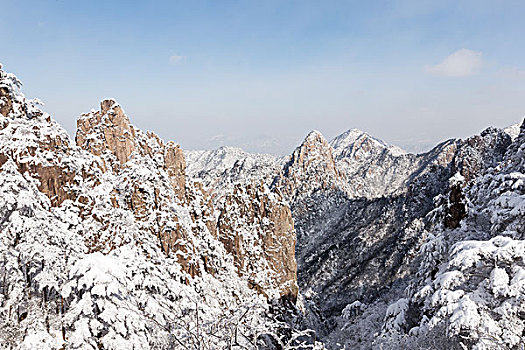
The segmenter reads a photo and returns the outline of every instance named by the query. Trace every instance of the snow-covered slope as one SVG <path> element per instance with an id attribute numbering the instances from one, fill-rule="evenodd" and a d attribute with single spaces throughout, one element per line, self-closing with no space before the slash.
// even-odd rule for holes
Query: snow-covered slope
<path id="1" fill-rule="evenodd" d="M 397 146 L 387 144 L 383 141 L 373 137 L 366 133 L 358 129 L 351 129 L 337 136 L 332 141 L 331 139 L 330 144 L 334 149 L 334 157 L 338 158 L 342 152 L 346 152 L 357 153 L 362 148 L 366 153 L 370 148 L 377 147 L 385 149 L 394 156 L 398 156 L 408 153 Z"/>
<path id="2" fill-rule="evenodd" d="M 438 176 L 424 176 L 411 191 L 441 183 L 441 188 L 432 197 L 433 203 L 417 201 L 412 204 L 412 195 L 408 197 L 399 215 L 388 225 L 394 229 L 411 222 L 409 231 L 403 229 L 404 234 L 396 239 L 391 247 L 386 246 L 386 252 L 395 252 L 406 242 L 412 247 L 403 254 L 393 280 L 373 299 L 370 292 L 360 295 L 354 293 L 341 313 L 325 340 L 329 348 L 338 343 L 353 348 L 375 348 L 387 346 L 392 348 L 485 349 L 501 348 L 512 349 L 521 347 L 523 327 L 520 302 L 524 296 L 519 284 L 520 253 L 523 225 L 520 209 L 524 203 L 519 188 L 522 161 L 520 155 L 525 138 L 511 143 L 511 138 L 502 130 L 490 128 L 479 135 L 456 143 L 444 157 L 449 161 L 448 171 Z M 368 338 L 361 336 L 365 328 L 374 333 L 374 337 Z M 375 255 L 385 251 L 380 240 Z M 382 220 L 375 230 L 384 226 L 388 220 Z M 363 285 L 354 280 L 349 286 Z M 374 276 L 373 270 L 367 277 Z M 416 209 L 420 212 L 409 212 Z"/>
<path id="3" fill-rule="evenodd" d="M 518 123 L 514 124 L 503 129 L 510 136 L 513 141 L 517 139 L 520 133 L 520 131 L 521 123 Z"/>
<path id="4" fill-rule="evenodd" d="M 233 190 L 234 184 L 239 183 L 247 183 L 262 180 L 269 185 L 280 168 L 282 161 L 271 155 L 267 154 L 256 154 L 246 152 L 239 148 L 231 147 L 221 147 L 214 150 L 184 151 L 187 164 L 187 172 L 190 177 L 200 180 L 206 188 L 210 189 L 220 197 Z"/>
<path id="5" fill-rule="evenodd" d="M 306 312 L 296 320 L 302 326 L 316 329 L 318 336 L 329 349 L 408 348 L 466 349 L 520 348 L 525 327 L 522 308 L 525 292 L 521 285 L 522 253 L 525 225 L 522 217 L 525 199 L 521 189 L 524 166 L 522 154 L 525 136 L 518 136 L 518 128 L 514 126 L 503 130 L 491 128 L 465 140 L 449 140 L 422 154 L 408 154 L 353 128 L 328 143 L 318 131 L 311 132 L 287 159 L 271 186 L 290 203 L 297 233 L 297 252 L 299 299 Z"/>
<path id="6" fill-rule="evenodd" d="M 357 129 L 352 129 L 333 139 L 330 144 L 333 148 L 333 153 L 338 169 L 344 173 L 349 185 L 350 195 L 357 197 L 375 198 L 393 193 L 399 189 L 407 180 L 411 173 L 415 171 L 418 166 L 418 157 L 412 154 L 408 154 L 396 146 L 391 146 Z"/>
<path id="7" fill-rule="evenodd" d="M 466 208 L 460 226 L 450 227 L 440 224 L 450 205 L 445 203 L 435 209 L 430 215 L 433 224 L 429 231 L 429 238 L 421 250 L 420 274 L 406 294 L 406 307 L 413 309 L 409 317 L 399 316 L 398 312 L 392 314 L 401 326 L 401 332 L 411 332 L 420 339 L 440 328 L 445 329 L 451 342 L 459 343 L 469 348 L 490 349 L 497 347 L 508 349 L 522 348 L 525 325 L 522 313 L 522 301 L 525 297 L 525 290 L 522 285 L 523 251 L 525 222 L 523 218 L 524 199 L 523 194 L 523 152 L 525 137 L 522 126 L 520 135 L 511 144 L 511 138 L 500 131 L 492 129 L 482 133 L 482 137 L 474 137 L 466 140 L 462 158 L 480 159 L 480 155 L 486 155 L 482 168 L 469 161 L 452 180 L 455 184 L 450 193 L 448 202 L 452 201 L 455 187 L 460 191 L 460 202 Z"/>
<path id="8" fill-rule="evenodd" d="M 296 320 L 304 327 L 314 328 L 327 347 L 333 349 L 407 348 L 414 349 L 434 347 L 446 349 L 467 348 L 485 349 L 496 344 L 510 348 L 517 347 L 521 323 L 519 301 L 521 297 L 518 284 L 504 293 L 500 283 L 512 285 L 520 266 L 515 263 L 521 256 L 502 251 L 501 255 L 508 267 L 491 272 L 487 267 L 471 269 L 459 264 L 457 256 L 475 260 L 478 255 L 497 254 L 498 241 L 493 243 L 494 237 L 511 227 L 514 233 L 507 233 L 514 241 L 500 243 L 514 252 L 519 246 L 524 224 L 519 219 L 524 199 L 519 195 L 511 195 L 503 189 L 506 180 L 515 192 L 519 188 L 519 174 L 523 171 L 519 155 L 522 142 L 514 127 L 501 130 L 492 128 L 465 140 L 449 140 L 422 154 L 414 155 L 402 151 L 355 129 L 348 131 L 328 143 L 318 131 L 311 132 L 300 146 L 288 157 L 271 186 L 290 203 L 297 233 L 297 253 L 299 298 L 306 312 Z M 483 174 L 498 174 L 507 168 L 509 180 L 505 177 Z M 498 282 L 498 292 L 484 290 Z M 464 228 L 469 219 L 476 228 Z M 478 181 L 485 181 L 485 189 L 479 189 Z M 478 250 L 472 259 L 470 246 Z M 499 308 L 495 315 L 489 313 L 490 308 Z M 460 274 L 456 273 L 457 266 L 463 266 Z M 491 335 L 488 339 L 480 335 L 486 332 Z M 221 172 L 226 179 L 231 175 Z M 484 280 L 475 280 L 484 274 Z M 258 177 L 256 170 L 251 178 Z"/>

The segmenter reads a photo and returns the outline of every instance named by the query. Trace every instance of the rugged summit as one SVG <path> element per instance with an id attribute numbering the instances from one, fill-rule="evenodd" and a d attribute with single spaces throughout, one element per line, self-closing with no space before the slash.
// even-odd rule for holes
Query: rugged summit
<path id="1" fill-rule="evenodd" d="M 290 202 L 293 207 L 300 205 L 304 205 L 303 199 L 315 193 L 321 192 L 346 191 L 346 182 L 344 177 L 336 166 L 331 147 L 321 133 L 317 131 L 312 131 L 307 136 L 301 145 L 297 147 L 287 160 L 280 173 L 274 180 L 272 186 L 279 189 Z"/>
<path id="2" fill-rule="evenodd" d="M 130 160 L 134 152 L 139 156 L 148 156 L 152 158 L 159 157 L 164 160 L 162 167 L 168 172 L 174 190 L 180 200 L 184 200 L 185 194 L 185 171 L 186 165 L 183 153 L 179 146 L 172 141 L 165 144 L 158 136 L 151 132 L 144 134 L 136 130 L 127 117 L 119 104 L 113 99 L 101 101 L 100 111 L 93 111 L 87 114 L 83 114 L 77 121 L 76 143 L 81 148 L 97 156 L 102 156 L 103 160 L 112 164 L 114 170 L 121 168 Z"/>
<path id="3" fill-rule="evenodd" d="M 135 137 L 136 137 L 135 131 L 128 118 L 118 103 L 112 99 L 101 101 L 101 110 L 82 115 L 77 121 L 77 127 L 76 142 L 78 146 L 97 156 L 101 156 L 107 150 L 113 154 L 121 165 L 127 162 L 130 156 L 136 147 Z"/>

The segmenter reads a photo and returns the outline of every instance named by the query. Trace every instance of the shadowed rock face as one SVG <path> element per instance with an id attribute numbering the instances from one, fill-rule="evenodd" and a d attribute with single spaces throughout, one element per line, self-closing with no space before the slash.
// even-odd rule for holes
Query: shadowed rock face
<path id="1" fill-rule="evenodd" d="M 464 178 L 466 183 L 470 182 L 488 168 L 493 167 L 501 161 L 507 149 L 512 142 L 511 138 L 505 131 L 494 128 L 488 128 L 479 135 L 472 136 L 463 141 L 460 146 L 454 160 L 454 167 L 455 171 L 459 171 Z"/>
<path id="2" fill-rule="evenodd" d="M 357 300 L 366 304 L 375 302 L 392 288 L 405 283 L 404 278 L 412 272 L 411 263 L 425 237 L 422 233 L 426 223 L 425 216 L 433 207 L 433 197 L 447 190 L 447 182 L 451 168 L 438 166 L 429 174 L 414 181 L 411 193 L 374 199 L 350 199 L 343 192 L 327 197 L 320 194 L 309 197 L 309 203 L 317 203 L 316 209 L 311 211 L 310 215 L 297 218 L 296 225 L 298 240 L 297 246 L 298 276 L 299 284 L 303 289 L 306 299 L 316 305 L 312 313 L 318 315 L 316 328 L 326 335 L 333 331 L 336 325 L 333 320 L 339 316 L 346 305 Z"/>
<path id="3" fill-rule="evenodd" d="M 479 135 L 472 136 L 461 142 L 454 156 L 452 163 L 452 172 L 462 175 L 462 182 L 457 184 L 451 184 L 447 206 L 445 212 L 444 224 L 446 228 L 452 229 L 460 227 L 460 223 L 467 215 L 465 196 L 463 192 L 463 188 L 472 183 L 474 179 L 490 168 L 501 162 L 507 150 L 512 143 L 511 138 L 507 133 L 502 130 L 492 128 L 488 128 Z"/>
<path id="4" fill-rule="evenodd" d="M 281 296 L 295 302 L 298 291 L 296 275 L 297 269 L 295 258 L 295 233 L 293 221 L 289 207 L 284 203 L 281 195 L 271 192 L 263 183 L 245 185 L 238 184 L 234 188 L 233 193 L 226 195 L 218 221 L 219 238 L 226 248 L 233 256 L 239 275 L 247 277 L 251 287 L 264 294 L 271 289 L 276 289 Z M 267 275 L 268 271 L 270 275 L 269 280 Z"/>

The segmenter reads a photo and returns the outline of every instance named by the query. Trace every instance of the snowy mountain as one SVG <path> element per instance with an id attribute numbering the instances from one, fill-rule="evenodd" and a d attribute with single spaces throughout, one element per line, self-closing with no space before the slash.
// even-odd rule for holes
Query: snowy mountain
<path id="1" fill-rule="evenodd" d="M 505 247 L 499 252 L 497 245 L 487 251 L 475 250 L 479 247 L 491 247 L 492 241 L 502 234 L 518 238 L 522 227 L 519 219 L 512 219 L 516 209 L 502 212 L 492 202 L 501 203 L 500 195 L 509 196 L 500 180 L 506 171 L 519 178 L 518 171 L 507 158 L 515 159 L 522 142 L 519 138 L 513 143 L 503 130 L 489 128 L 478 136 L 446 143 L 433 150 L 430 162 L 410 180 L 407 192 L 365 203 L 347 203 L 347 212 L 333 221 L 337 226 L 324 225 L 316 219 L 313 231 L 320 232 L 315 240 L 305 246 L 312 247 L 328 242 L 330 253 L 327 257 L 310 253 L 325 249 L 307 250 L 304 258 L 298 254 L 298 265 L 308 269 L 305 273 L 299 270 L 299 285 L 310 285 L 309 297 L 317 308 L 327 305 L 320 309 L 323 323 L 317 328 L 326 330 L 325 343 L 328 348 L 337 348 L 337 343 L 351 348 L 364 349 L 388 346 L 392 348 L 491 349 L 497 346 L 511 349 L 520 347 L 522 322 L 518 315 L 520 308 L 492 290 L 491 264 L 496 260 L 508 271 L 516 269 L 505 256 Z M 311 275 L 328 270 L 328 265 L 333 273 L 322 278 Z M 321 293 L 335 296 L 327 300 L 316 296 Z M 512 205 L 520 206 L 521 200 L 515 197 Z M 373 337 L 364 337 L 365 331 L 373 333 Z M 499 227 L 490 221 L 506 223 Z M 507 225 L 516 230 L 512 234 Z M 359 251 L 358 255 L 345 253 Z M 340 202 L 336 208 L 345 207 Z M 304 244 L 299 239 L 298 247 Z"/>
<path id="2" fill-rule="evenodd" d="M 289 156 L 278 159 L 270 155 L 251 154 L 230 146 L 208 151 L 184 151 L 173 141 L 165 142 L 152 132 L 144 132 L 132 125 L 123 108 L 113 98 L 102 101 L 99 109 L 79 116 L 75 141 L 42 109 L 40 101 L 24 98 L 18 78 L 0 69 L 0 349 L 440 349 L 521 349 L 525 344 L 525 219 L 525 125 L 487 129 L 469 138 L 448 140 L 421 154 L 409 154 L 354 128 L 328 142 L 319 131 L 311 131 Z"/>
<path id="3" fill-rule="evenodd" d="M 232 345 L 242 348 L 264 347 L 271 348 L 297 345 L 299 335 L 305 341 L 305 332 L 293 329 L 282 322 L 280 306 L 295 300 L 297 291 L 294 254 L 295 235 L 289 208 L 266 187 L 259 187 L 246 210 L 237 211 L 237 204 L 233 199 L 230 207 L 215 208 L 201 184 L 186 177 L 183 151 L 175 143 L 163 141 L 152 133 L 144 133 L 132 125 L 121 106 L 114 100 L 104 100 L 98 111 L 93 110 L 79 118 L 75 145 L 61 127 L 39 108 L 38 101 L 26 99 L 21 91 L 21 82 L 13 75 L 0 70 L 0 251 L 2 255 L 0 267 L 0 344 L 5 349 L 151 349 L 224 348 Z M 242 233 L 225 225 L 225 212 L 229 213 L 233 228 L 245 221 L 264 224 L 243 227 Z M 231 249 L 228 242 L 237 242 L 240 234 L 244 240 L 243 250 Z M 252 193 L 253 188 L 240 186 L 236 191 Z M 275 241 L 288 242 L 284 251 Z M 220 211 L 221 225 L 217 223 L 216 209 Z"/>
<path id="4" fill-rule="evenodd" d="M 303 205 L 303 199 L 308 197 L 315 193 L 319 192 L 346 191 L 346 182 L 343 175 L 336 166 L 331 147 L 321 133 L 317 131 L 312 131 L 307 136 L 301 145 L 296 148 L 292 154 L 287 160 L 281 171 L 274 180 L 272 186 L 279 189 L 291 203 L 292 209 L 301 210 L 308 210 Z"/>
<path id="5" fill-rule="evenodd" d="M 520 123 L 516 123 L 503 129 L 510 136 L 513 141 L 517 139 L 520 133 L 520 129 L 521 125 Z"/>
<path id="6" fill-rule="evenodd" d="M 407 153 L 399 147 L 387 144 L 381 140 L 377 139 L 358 129 L 351 129 L 336 137 L 329 143 L 334 149 L 334 157 L 339 158 L 340 154 L 344 152 L 353 153 L 359 153 L 360 149 L 364 153 L 375 147 L 385 149 L 394 156 L 400 156 Z"/>
<path id="7" fill-rule="evenodd" d="M 299 298 L 304 312 L 297 321 L 303 328 L 313 328 L 329 349 L 412 348 L 456 348 L 489 349 L 498 344 L 507 348 L 516 348 L 521 342 L 520 292 L 518 286 L 508 290 L 513 300 L 502 303 L 502 295 L 485 291 L 496 274 L 512 285 L 511 279 L 520 269 L 514 263 L 520 256 L 508 257 L 508 251 L 501 251 L 509 266 L 491 273 L 486 267 L 456 274 L 458 247 L 478 247 L 466 266 L 470 266 L 488 253 L 499 256 L 492 240 L 502 234 L 518 239 L 522 237 L 523 223 L 518 219 L 524 198 L 504 192 L 504 199 L 492 197 L 504 190 L 502 175 L 484 175 L 499 174 L 507 168 L 509 186 L 517 190 L 522 168 L 510 168 L 511 158 L 516 163 L 525 137 L 517 137 L 516 126 L 502 130 L 491 128 L 465 140 L 449 140 L 422 154 L 409 154 L 355 129 L 349 130 L 328 143 L 318 131 L 312 131 L 288 158 L 275 176 L 271 187 L 290 203 L 297 234 L 296 256 L 298 272 Z M 453 275 L 457 282 L 445 282 L 446 290 L 440 290 L 441 280 L 451 281 Z M 510 241 L 508 248 L 513 251 L 522 243 Z M 493 315 L 487 313 L 492 307 L 505 308 Z M 509 223 L 507 217 L 512 217 L 512 234 L 506 228 Z M 478 181 L 484 181 L 489 191 L 479 188 Z M 489 222 L 501 222 L 505 225 L 497 229 Z M 234 182 L 225 171 L 222 178 Z M 475 228 L 465 228 L 470 220 Z M 491 337 L 482 337 L 483 332 L 489 332 Z M 460 302 L 462 295 L 468 295 L 468 299 Z M 271 172 L 260 177 L 267 179 Z"/>
<path id="8" fill-rule="evenodd" d="M 246 183 L 262 180 L 269 185 L 280 168 L 282 161 L 271 155 L 267 154 L 254 154 L 246 152 L 239 148 L 229 147 L 221 147 L 215 150 L 183 151 L 187 162 L 186 172 L 191 177 L 202 182 L 206 188 L 213 188 L 215 193 L 217 193 L 219 198 L 231 191 L 236 183 L 241 182 Z"/>
<path id="9" fill-rule="evenodd" d="M 333 155 L 338 167 L 345 175 L 350 187 L 350 196 L 373 198 L 393 193 L 405 182 L 418 165 L 418 157 L 412 154 L 408 154 L 396 146 L 391 146 L 357 129 L 352 129 L 333 139 L 330 144 L 333 148 Z"/>

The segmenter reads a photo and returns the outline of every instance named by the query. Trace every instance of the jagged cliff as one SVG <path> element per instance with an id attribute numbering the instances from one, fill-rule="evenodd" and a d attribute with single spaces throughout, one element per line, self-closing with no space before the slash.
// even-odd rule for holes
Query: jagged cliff
<path id="1" fill-rule="evenodd" d="M 219 239 L 225 244 L 226 250 L 234 255 L 234 260 L 240 274 L 247 277 L 251 286 L 263 293 L 267 290 L 277 289 L 280 296 L 285 298 L 295 303 L 298 291 L 297 282 L 297 267 L 295 259 L 295 234 L 294 225 L 290 210 L 279 193 L 272 193 L 264 182 L 245 185 L 239 184 L 235 186 L 233 193 L 227 195 L 222 206 L 218 221 Z"/>

